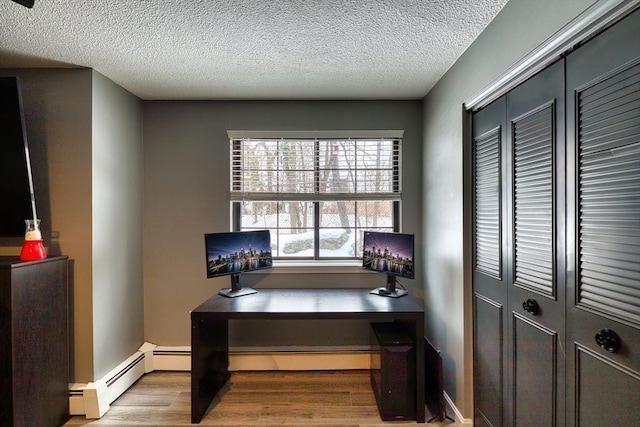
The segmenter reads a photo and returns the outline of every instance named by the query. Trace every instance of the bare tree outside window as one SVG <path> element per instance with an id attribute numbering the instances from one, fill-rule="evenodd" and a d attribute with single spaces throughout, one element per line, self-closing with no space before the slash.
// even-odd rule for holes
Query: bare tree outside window
<path id="1" fill-rule="evenodd" d="M 400 167 L 401 144 L 399 139 L 392 138 L 362 139 L 355 138 L 337 139 L 248 139 L 231 139 L 231 202 L 234 210 L 234 230 L 268 229 L 271 233 L 274 257 L 282 259 L 353 259 L 361 257 L 363 230 L 398 231 L 401 198 Z"/>

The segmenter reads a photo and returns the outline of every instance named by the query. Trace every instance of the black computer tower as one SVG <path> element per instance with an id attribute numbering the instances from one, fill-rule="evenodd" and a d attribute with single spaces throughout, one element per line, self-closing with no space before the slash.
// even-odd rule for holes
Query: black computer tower
<path id="1" fill-rule="evenodd" d="M 381 418 L 385 421 L 415 419 L 416 413 L 416 397 L 415 351 L 413 342 L 400 323 L 371 323 L 371 382 Z"/>

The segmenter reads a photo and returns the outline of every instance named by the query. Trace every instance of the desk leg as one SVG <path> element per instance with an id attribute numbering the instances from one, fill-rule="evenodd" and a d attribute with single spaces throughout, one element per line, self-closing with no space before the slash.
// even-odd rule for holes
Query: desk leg
<path id="1" fill-rule="evenodd" d="M 228 369 L 229 354 L 228 349 L 228 321 L 203 317 L 192 318 L 191 355 L 191 423 L 199 423 L 216 395 L 224 387 L 230 376 Z"/>
<path id="2" fill-rule="evenodd" d="M 425 423 L 425 358 L 424 351 L 425 353 L 424 344 L 424 319 L 422 318 L 415 321 L 415 332 L 414 332 L 416 355 L 416 421 L 419 423 Z"/>

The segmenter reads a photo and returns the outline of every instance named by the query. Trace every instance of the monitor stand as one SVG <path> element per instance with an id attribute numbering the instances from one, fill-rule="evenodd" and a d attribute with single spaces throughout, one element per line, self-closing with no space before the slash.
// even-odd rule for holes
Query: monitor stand
<path id="1" fill-rule="evenodd" d="M 401 297 L 407 295 L 408 291 L 404 289 L 398 289 L 396 286 L 396 275 L 387 275 L 387 282 L 386 286 L 373 289 L 370 294 L 395 298 Z"/>
<path id="2" fill-rule="evenodd" d="M 231 274 L 231 284 L 232 282 L 231 288 L 221 290 L 217 293 L 220 295 L 231 298 L 236 297 L 254 294 L 258 292 L 251 288 L 243 288 L 240 284 L 239 278 L 239 274 Z"/>

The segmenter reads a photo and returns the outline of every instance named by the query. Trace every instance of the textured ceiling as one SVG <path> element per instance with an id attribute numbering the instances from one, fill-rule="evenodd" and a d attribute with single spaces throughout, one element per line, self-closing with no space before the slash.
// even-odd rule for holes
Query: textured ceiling
<path id="1" fill-rule="evenodd" d="M 56 67 L 77 66 L 93 68 L 142 99 L 421 99 L 505 5 L 507 0 L 220 0 L 36 0 L 32 10 L 9 0 L 0 0 L 0 67 Z"/>

